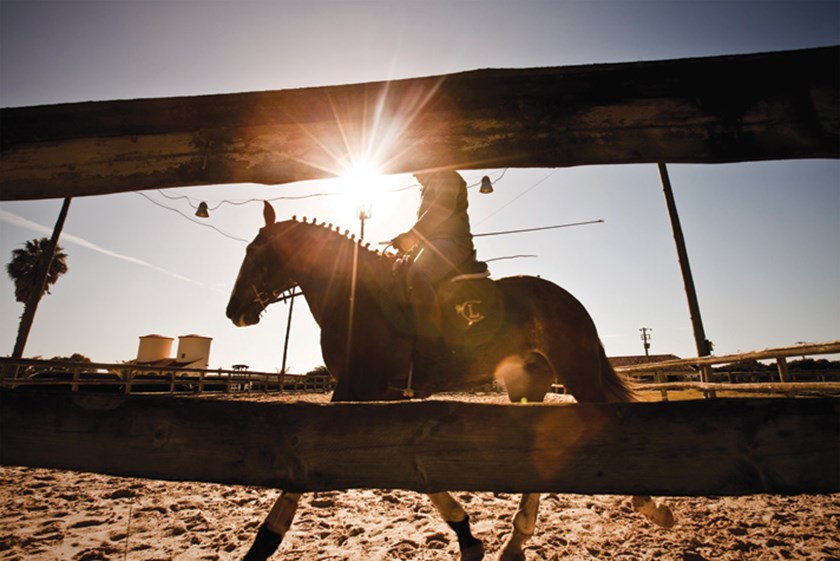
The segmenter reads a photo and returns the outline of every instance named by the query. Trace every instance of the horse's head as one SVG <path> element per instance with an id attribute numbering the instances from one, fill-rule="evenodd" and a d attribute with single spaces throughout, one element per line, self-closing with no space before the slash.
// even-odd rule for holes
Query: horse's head
<path id="1" fill-rule="evenodd" d="M 295 282 L 275 246 L 275 239 L 283 233 L 274 230 L 288 223 L 275 224 L 275 211 L 267 201 L 264 205 L 265 225 L 248 247 L 228 303 L 226 314 L 236 326 L 252 325 L 258 323 L 261 315 L 267 306 L 279 300 L 283 293 L 294 288 Z"/>

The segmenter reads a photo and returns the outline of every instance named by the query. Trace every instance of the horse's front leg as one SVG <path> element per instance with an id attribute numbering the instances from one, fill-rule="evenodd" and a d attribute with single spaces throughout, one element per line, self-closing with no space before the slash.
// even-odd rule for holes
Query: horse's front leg
<path id="1" fill-rule="evenodd" d="M 525 557 L 522 547 L 525 542 L 534 534 L 540 498 L 540 494 L 533 493 L 529 494 L 523 494 L 521 498 L 519 508 L 513 519 L 513 531 L 500 552 L 498 557 L 498 561 L 524 561 Z"/>
<path id="2" fill-rule="evenodd" d="M 242 561 L 264 561 L 276 551 L 290 527 L 297 509 L 301 494 L 282 491 L 259 530 L 253 544 Z"/>
<path id="3" fill-rule="evenodd" d="M 483 543 L 472 535 L 469 522 L 469 516 L 457 501 L 447 492 L 427 494 L 443 519 L 455 532 L 458 540 L 461 557 L 461 561 L 481 561 L 484 556 L 484 550 Z"/>

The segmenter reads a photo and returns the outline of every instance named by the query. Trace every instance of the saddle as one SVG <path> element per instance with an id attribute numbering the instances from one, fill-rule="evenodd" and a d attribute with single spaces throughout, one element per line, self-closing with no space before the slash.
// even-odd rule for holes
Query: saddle
<path id="1" fill-rule="evenodd" d="M 471 256 L 435 285 L 436 295 L 443 322 L 443 336 L 448 345 L 463 347 L 476 346 L 490 339 L 501 325 L 504 314 L 504 309 L 501 292 L 490 276 L 487 264 L 476 259 L 476 251 Z M 396 263 L 393 271 L 400 287 L 405 288 L 405 272 L 409 260 Z M 413 330 L 413 320 L 403 315 L 408 308 L 401 304 L 399 316 L 403 318 L 399 323 Z M 390 313 L 385 315 L 393 317 L 396 310 L 388 305 Z M 407 302 L 407 297 L 404 293 L 401 297 L 402 302 Z"/>

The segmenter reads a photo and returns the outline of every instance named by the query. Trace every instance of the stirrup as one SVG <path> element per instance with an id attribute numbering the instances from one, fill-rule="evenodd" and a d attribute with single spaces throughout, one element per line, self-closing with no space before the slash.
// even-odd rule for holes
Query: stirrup
<path id="1" fill-rule="evenodd" d="M 405 387 L 400 387 L 393 385 L 389 385 L 387 389 L 401 392 L 403 397 L 408 399 L 412 399 L 415 395 L 415 393 L 412 386 L 413 382 L 413 374 L 414 366 L 412 362 L 409 371 L 408 376 L 406 380 Z"/>

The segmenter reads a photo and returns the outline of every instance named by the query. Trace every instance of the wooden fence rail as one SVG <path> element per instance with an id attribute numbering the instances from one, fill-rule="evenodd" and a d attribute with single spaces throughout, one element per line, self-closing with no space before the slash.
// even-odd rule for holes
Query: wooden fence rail
<path id="1" fill-rule="evenodd" d="M 0 393 L 0 464 L 90 471 L 124 476 L 270 486 L 303 491 L 356 488 L 399 488 L 430 492 L 443 489 L 510 492 L 558 492 L 676 495 L 735 495 L 757 493 L 827 493 L 840 491 L 840 399 L 703 400 L 669 403 L 495 405 L 440 401 L 397 403 L 277 404 L 171 397 L 58 394 L 6 390 Z"/>
<path id="2" fill-rule="evenodd" d="M 709 163 L 799 158 L 837 158 L 840 135 L 840 48 L 836 46 L 793 51 L 674 60 L 548 68 L 482 70 L 404 80 L 276 91 L 154 99 L 76 103 L 0 109 L 0 201 L 78 196 L 180 186 L 248 182 L 276 184 L 335 176 L 376 137 L 382 141 L 377 150 L 388 167 L 382 172 L 399 173 L 444 166 L 456 169 L 482 169 L 498 167 L 561 167 L 574 165 L 673 162 Z M 371 128 L 373 114 L 387 139 Z"/>

